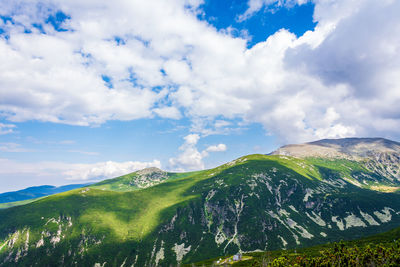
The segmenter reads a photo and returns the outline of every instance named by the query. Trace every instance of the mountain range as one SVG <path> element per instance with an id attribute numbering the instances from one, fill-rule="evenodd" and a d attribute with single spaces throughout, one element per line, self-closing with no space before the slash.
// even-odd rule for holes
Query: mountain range
<path id="1" fill-rule="evenodd" d="M 173 173 L 154 168 L 150 168 L 81 188 L 46 197 L 22 206 L 0 210 L 0 265 L 39 266 L 169 266 L 173 264 L 197 262 L 206 259 L 242 252 L 301 248 L 335 241 L 359 238 L 389 230 L 399 226 L 400 220 L 400 143 L 380 138 L 348 138 L 344 139 L 327 139 L 304 144 L 285 146 L 267 155 L 256 154 L 242 157 L 213 169 L 184 173 Z"/>
<path id="2" fill-rule="evenodd" d="M 7 203 L 11 202 L 22 201 L 46 196 L 63 192 L 71 190 L 89 185 L 90 184 L 69 184 L 71 185 L 59 186 L 59 187 L 48 185 L 29 187 L 25 189 L 11 192 L 1 193 L 0 196 L 0 203 Z"/>

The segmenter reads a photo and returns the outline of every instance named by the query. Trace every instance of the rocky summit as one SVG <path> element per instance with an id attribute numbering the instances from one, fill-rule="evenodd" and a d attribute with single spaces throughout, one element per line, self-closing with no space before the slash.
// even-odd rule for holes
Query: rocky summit
<path id="1" fill-rule="evenodd" d="M 383 139 L 353 139 L 323 140 L 306 144 L 285 146 L 268 155 L 248 155 L 213 169 L 186 173 L 172 173 L 154 169 L 147 169 L 78 189 L 47 197 L 26 205 L 0 210 L 0 265 L 40 266 L 168 266 L 183 263 L 190 263 L 240 252 L 297 248 L 346 239 L 353 239 L 378 233 L 395 228 L 400 224 L 399 163 L 399 143 Z"/>
<path id="2" fill-rule="evenodd" d="M 304 144 L 286 145 L 271 153 L 271 155 L 285 155 L 304 158 L 309 157 L 343 158 L 347 159 L 360 160 L 364 158 L 370 158 L 380 154 L 400 154 L 400 143 L 381 138 L 345 138 L 341 139 L 325 139 Z"/>

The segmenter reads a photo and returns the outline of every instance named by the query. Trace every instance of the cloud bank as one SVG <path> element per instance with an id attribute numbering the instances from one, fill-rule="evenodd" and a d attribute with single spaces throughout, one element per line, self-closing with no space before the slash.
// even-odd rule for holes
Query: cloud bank
<path id="1" fill-rule="evenodd" d="M 314 0 L 316 28 L 299 37 L 283 29 L 251 48 L 247 48 L 245 39 L 229 35 L 228 31 L 219 31 L 195 16 L 201 11 L 201 0 L 137 1 L 77 1 L 43 0 L 37 1 L 17 0 L 0 3 L 0 25 L 2 29 L 0 44 L 0 116 L 11 122 L 34 120 L 80 125 L 97 125 L 109 120 L 131 120 L 156 116 L 175 119 L 188 118 L 196 125 L 207 125 L 198 121 L 240 121 L 244 123 L 261 123 L 268 133 L 278 136 L 282 142 L 299 142 L 328 137 L 341 137 L 357 135 L 376 135 L 395 138 L 400 136 L 400 75 L 400 2 L 393 0 L 376 1 L 372 0 Z M 265 1 L 250 0 L 244 19 L 268 5 L 285 6 L 305 3 L 306 1 Z M 193 150 L 190 154 L 194 163 L 188 167 L 201 166 L 201 156 Z M 0 125 L 0 133 L 12 131 L 12 127 Z M 196 133 L 205 133 L 208 129 L 196 129 Z M 182 151 L 191 150 L 189 142 Z"/>

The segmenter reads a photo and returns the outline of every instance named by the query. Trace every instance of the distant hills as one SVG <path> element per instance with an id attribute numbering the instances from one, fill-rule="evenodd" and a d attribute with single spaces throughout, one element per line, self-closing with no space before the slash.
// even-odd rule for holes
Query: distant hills
<path id="1" fill-rule="evenodd" d="M 59 186 L 59 187 L 48 185 L 39 186 L 31 187 L 21 190 L 11 192 L 1 193 L 0 196 L 0 203 L 14 202 L 19 201 L 42 197 L 63 192 L 71 190 L 89 185 L 90 184 L 70 184 L 72 185 Z"/>
<path id="2" fill-rule="evenodd" d="M 398 227 L 400 223 L 399 164 L 398 143 L 384 139 L 341 139 L 337 140 L 322 140 L 308 144 L 284 146 L 270 155 L 250 155 L 242 157 L 213 169 L 186 173 L 170 173 L 154 168 L 150 168 L 81 188 L 50 196 L 22 206 L 0 210 L 0 265 L 76 266 L 169 266 L 173 264 L 198 262 L 207 259 L 243 252 L 302 248 L 334 241 L 360 238 L 379 233 Z"/>

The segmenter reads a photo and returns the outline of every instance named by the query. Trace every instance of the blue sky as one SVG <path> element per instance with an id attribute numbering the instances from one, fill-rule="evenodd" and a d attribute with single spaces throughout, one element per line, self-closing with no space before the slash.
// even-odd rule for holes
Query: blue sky
<path id="1" fill-rule="evenodd" d="M 146 167 L 155 166 L 172 171 L 188 171 L 214 167 L 247 154 L 268 153 L 283 144 L 352 136 L 378 136 L 400 140 L 400 114 L 397 103 L 400 99 L 400 50 L 399 3 L 395 1 L 378 2 L 370 0 L 349 1 L 265 0 L 234 1 L 216 0 L 125 1 L 100 1 L 92 2 L 51 0 L 35 1 L 19 0 L 0 4 L 0 192 L 21 189 L 28 186 L 47 184 L 58 185 L 94 181 L 117 176 Z"/>

